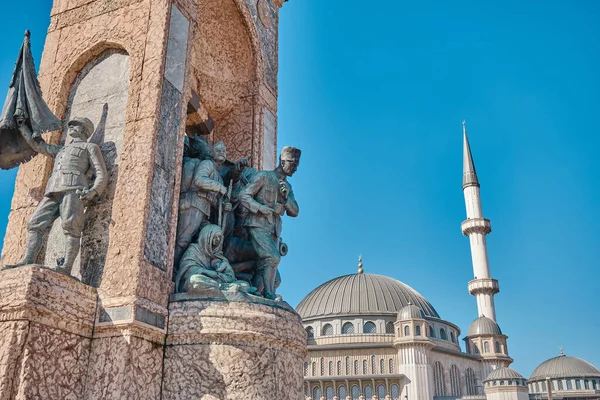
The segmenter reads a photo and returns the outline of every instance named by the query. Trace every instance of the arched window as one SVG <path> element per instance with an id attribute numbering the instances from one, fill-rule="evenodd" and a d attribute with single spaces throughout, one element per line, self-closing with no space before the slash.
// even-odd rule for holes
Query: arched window
<path id="1" fill-rule="evenodd" d="M 354 374 L 357 375 L 358 375 L 359 371 L 359 364 L 358 360 L 355 360 L 354 363 Z"/>
<path id="2" fill-rule="evenodd" d="M 434 365 L 434 396 L 446 396 L 446 389 L 444 379 L 444 370 L 442 365 L 438 360 Z"/>
<path id="3" fill-rule="evenodd" d="M 376 360 L 375 355 L 372 355 L 371 358 L 371 372 L 372 374 L 376 374 Z"/>
<path id="4" fill-rule="evenodd" d="M 460 397 L 461 395 L 460 374 L 458 367 L 456 365 L 452 365 L 450 371 L 451 394 L 453 396 Z"/>
<path id="5" fill-rule="evenodd" d="M 316 376 L 316 362 L 312 362 L 312 376 Z"/>
<path id="6" fill-rule="evenodd" d="M 326 336 L 333 335 L 333 328 L 331 324 L 325 324 L 322 329 L 322 336 Z"/>
<path id="7" fill-rule="evenodd" d="M 542 381 L 542 391 L 544 392 L 548 391 L 547 390 L 546 382 L 544 381 Z M 579 387 L 578 389 L 580 389 Z"/>
<path id="8" fill-rule="evenodd" d="M 596 380 L 592 380 L 592 386 L 593 390 L 596 390 L 597 388 L 597 384 Z M 562 381 L 558 381 L 560 382 L 560 386 L 562 386 Z"/>
<path id="9" fill-rule="evenodd" d="M 558 390 L 564 390 L 563 386 L 563 382 L 562 380 L 558 380 L 557 383 L 558 386 Z M 595 390 L 595 387 L 594 388 Z"/>
<path id="10" fill-rule="evenodd" d="M 393 374 L 394 372 L 394 360 L 390 358 L 389 361 L 389 366 L 388 371 L 389 369 L 388 373 L 390 374 Z"/>
<path id="11" fill-rule="evenodd" d="M 489 353 L 490 351 L 489 342 L 485 341 L 484 344 L 484 353 Z"/>
<path id="12" fill-rule="evenodd" d="M 435 338 L 435 332 L 433 327 L 431 325 L 429 328 L 429 337 Z"/>
<path id="13" fill-rule="evenodd" d="M 371 334 L 376 333 L 376 327 L 374 323 L 370 321 L 369 321 L 365 323 L 363 327 L 363 332 L 367 334 Z"/>
<path id="14" fill-rule="evenodd" d="M 365 359 L 363 359 L 363 374 L 367 375 L 365 374 L 369 373 L 367 371 L 367 360 Z"/>
<path id="15" fill-rule="evenodd" d="M 324 359 L 322 356 L 320 359 L 320 376 L 324 376 L 325 374 L 325 364 Z"/>
<path id="16" fill-rule="evenodd" d="M 383 374 L 385 373 L 385 362 L 383 358 L 381 359 L 380 360 L 380 373 Z"/>
<path id="17" fill-rule="evenodd" d="M 495 351 L 496 353 L 500 353 L 502 352 L 501 349 L 501 345 L 499 341 L 496 341 L 495 344 Z"/>
<path id="18" fill-rule="evenodd" d="M 371 386 L 370 385 L 366 385 L 364 389 L 365 393 L 365 398 L 368 399 L 372 399 L 373 395 L 373 391 Z"/>
<path id="19" fill-rule="evenodd" d="M 567 390 L 572 390 L 572 380 L 568 379 L 567 381 L 566 379 Z"/>
<path id="20" fill-rule="evenodd" d="M 404 325 L 404 336 L 410 336 L 410 328 L 407 324 L 405 327 Z"/>
<path id="21" fill-rule="evenodd" d="M 399 386 L 395 384 L 392 384 L 390 388 L 392 400 L 399 400 Z"/>
<path id="22" fill-rule="evenodd" d="M 450 331 L 450 334 L 451 342 L 453 342 L 454 344 L 455 340 L 455 336 L 453 331 Z"/>
<path id="23" fill-rule="evenodd" d="M 345 400 L 347 395 L 346 389 L 344 385 L 343 385 L 339 387 L 339 399 L 341 400 Z"/>
<path id="24" fill-rule="evenodd" d="M 584 388 L 585 390 L 589 390 L 589 381 L 590 380 L 586 379 L 584 381 Z"/>
<path id="25" fill-rule="evenodd" d="M 321 395 L 320 388 L 318 387 L 314 387 L 313 390 L 313 399 L 320 399 Z"/>
<path id="26" fill-rule="evenodd" d="M 475 374 L 472 368 L 467 368 L 465 372 L 466 384 L 467 395 L 471 396 L 476 395 L 477 395 L 477 384 Z"/>
<path id="27" fill-rule="evenodd" d="M 391 334 L 395 333 L 394 332 L 394 326 L 393 322 L 387 322 L 386 325 L 386 333 Z"/>
<path id="28" fill-rule="evenodd" d="M 385 386 L 380 384 L 377 389 L 377 393 L 378 399 L 383 400 L 385 399 L 386 394 L 385 390 Z M 339 399 L 342 400 L 344 399 Z"/>
<path id="29" fill-rule="evenodd" d="M 441 328 L 440 331 L 440 338 L 443 340 L 447 340 L 447 334 L 444 328 Z"/>
<path id="30" fill-rule="evenodd" d="M 359 400 L 360 395 L 360 391 L 358 386 L 357 385 L 353 385 L 351 389 L 352 400 Z"/>
<path id="31" fill-rule="evenodd" d="M 347 355 L 346 357 L 345 362 L 345 371 L 346 375 L 349 375 L 350 373 L 350 359 Z"/>
<path id="32" fill-rule="evenodd" d="M 576 388 L 576 390 L 581 390 L 581 381 L 579 380 L 575 380 Z M 543 390 L 546 391 L 545 386 L 545 382 L 542 382 L 543 386 L 544 386 Z"/>
<path id="33" fill-rule="evenodd" d="M 474 354 L 479 354 L 480 352 L 478 347 L 476 343 L 473 343 L 473 348 Z"/>
<path id="34" fill-rule="evenodd" d="M 422 326 L 418 325 L 416 326 L 415 327 L 415 335 L 417 336 L 421 336 L 421 327 Z"/>
<path id="35" fill-rule="evenodd" d="M 307 339 L 309 340 L 314 339 L 314 332 L 313 328 L 309 326 L 305 330 L 307 334 Z"/>
<path id="36" fill-rule="evenodd" d="M 307 376 L 308 374 L 308 370 L 309 366 L 308 362 L 305 362 L 304 365 L 304 376 Z"/>
<path id="37" fill-rule="evenodd" d="M 341 361 L 337 361 L 337 371 L 336 371 L 338 376 L 342 374 L 341 369 L 342 371 L 342 363 Z"/>
<path id="38" fill-rule="evenodd" d="M 329 385 L 326 389 L 326 400 L 333 400 L 333 388 L 330 386 Z"/>
<path id="39" fill-rule="evenodd" d="M 353 334 L 355 333 L 355 329 L 353 323 L 349 322 L 347 322 L 343 324 L 342 329 L 342 334 Z"/>
<path id="40" fill-rule="evenodd" d="M 329 376 L 332 376 L 333 374 L 333 361 L 329 361 L 329 365 L 327 366 L 329 366 L 328 371 Z"/>

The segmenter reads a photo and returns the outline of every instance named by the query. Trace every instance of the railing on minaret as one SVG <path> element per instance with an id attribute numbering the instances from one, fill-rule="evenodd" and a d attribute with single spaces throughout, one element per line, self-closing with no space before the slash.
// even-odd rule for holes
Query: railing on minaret
<path id="1" fill-rule="evenodd" d="M 486 235 L 491 232 L 491 222 L 483 217 L 480 195 L 480 186 L 476 172 L 466 130 L 466 122 L 463 120 L 463 143 L 464 147 L 463 162 L 463 182 L 462 186 L 465 199 L 467 219 L 461 225 L 463 235 L 469 236 L 471 250 L 474 278 L 468 285 L 469 291 L 477 300 L 479 317 L 482 315 L 496 321 L 496 316 L 494 302 L 494 295 L 500 291 L 497 280 L 491 278 L 486 243 Z"/>

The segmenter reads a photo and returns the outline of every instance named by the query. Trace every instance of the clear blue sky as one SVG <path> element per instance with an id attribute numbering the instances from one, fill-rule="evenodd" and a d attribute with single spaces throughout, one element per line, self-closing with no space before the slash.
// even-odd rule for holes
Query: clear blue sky
<path id="1" fill-rule="evenodd" d="M 600 105 L 600 4 L 594 1 L 464 2 L 369 2 L 350 0 L 289 0 L 281 10 L 280 52 L 279 145 L 294 144 L 303 150 L 301 167 L 291 181 L 302 211 L 298 219 L 285 219 L 283 236 L 291 250 L 280 266 L 284 281 L 279 291 L 294 306 L 313 288 L 331 278 L 356 271 L 357 255 L 363 253 L 366 272 L 388 275 L 411 285 L 431 302 L 442 317 L 459 325 L 465 334 L 470 322 L 477 317 L 476 302 L 467 292 L 467 282 L 473 277 L 468 242 L 459 230 L 465 214 L 462 190 L 462 119 L 467 120 L 471 144 L 481 185 L 484 215 L 492 221 L 493 231 L 488 240 L 492 276 L 500 281 L 501 291 L 496 298 L 499 325 L 509 337 L 509 352 L 515 360 L 513 367 L 527 377 L 540 362 L 557 354 L 561 344 L 566 354 L 581 357 L 600 367 L 600 296 L 597 290 L 600 282 L 600 207 L 599 113 Z M 5 15 L 20 15 L 5 21 L 0 49 L 0 82 L 8 83 L 24 29 L 31 28 L 34 51 L 38 65 L 50 7 L 50 0 L 26 0 L 2 5 Z M 0 235 L 3 235 L 16 171 L 0 171 Z"/>

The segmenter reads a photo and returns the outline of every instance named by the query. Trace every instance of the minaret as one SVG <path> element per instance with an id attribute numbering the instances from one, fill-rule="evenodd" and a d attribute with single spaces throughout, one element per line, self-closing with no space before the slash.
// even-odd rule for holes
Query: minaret
<path id="1" fill-rule="evenodd" d="M 479 316 L 484 316 L 496 321 L 496 317 L 494 301 L 494 295 L 499 292 L 498 281 L 491 278 L 486 244 L 486 235 L 491 232 L 491 222 L 483 217 L 480 196 L 480 187 L 472 157 L 466 131 L 466 122 L 463 120 L 463 138 L 464 144 L 463 167 L 463 182 L 462 186 L 465 198 L 467 219 L 461 225 L 463 234 L 469 237 L 471 250 L 474 279 L 468 283 L 469 293 L 476 296 Z"/>

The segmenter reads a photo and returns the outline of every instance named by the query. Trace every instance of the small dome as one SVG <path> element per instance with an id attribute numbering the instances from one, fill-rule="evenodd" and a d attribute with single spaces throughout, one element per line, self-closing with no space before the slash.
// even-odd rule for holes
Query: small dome
<path id="1" fill-rule="evenodd" d="M 405 306 L 411 303 L 420 307 L 426 317 L 440 318 L 438 314 L 431 304 L 419 293 L 404 283 L 386 276 L 365 273 L 361 274 L 351 274 L 335 278 L 319 286 L 308 294 L 297 306 L 296 310 L 304 320 L 341 315 L 395 315 Z"/>
<path id="2" fill-rule="evenodd" d="M 467 336 L 488 335 L 501 335 L 502 331 L 497 323 L 491 319 L 484 316 L 481 316 L 472 322 L 468 329 L 468 333 Z"/>
<path id="3" fill-rule="evenodd" d="M 540 364 L 533 372 L 529 380 L 532 381 L 539 380 L 543 380 L 547 377 L 552 378 L 580 378 L 585 377 L 600 378 L 600 371 L 594 366 L 586 361 L 579 358 L 572 357 L 561 354 L 560 356 L 552 358 Z"/>
<path id="4" fill-rule="evenodd" d="M 425 319 L 424 314 L 420 307 L 416 306 L 409 302 L 409 304 L 404 307 L 398 312 L 397 316 L 397 320 L 402 320 L 415 319 L 413 318 L 420 319 Z"/>
<path id="5" fill-rule="evenodd" d="M 491 371 L 485 379 L 484 382 L 489 381 L 497 380 L 518 379 L 524 379 L 522 375 L 521 375 L 516 371 L 510 368 L 506 367 L 501 367 Z"/>

